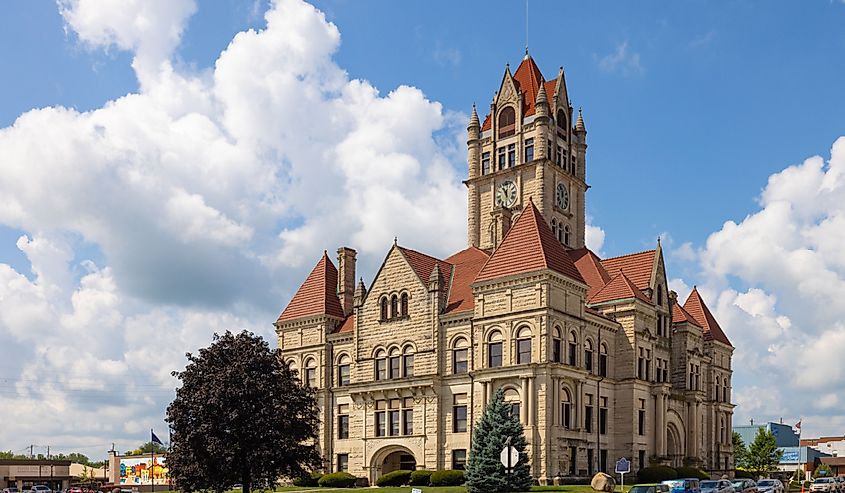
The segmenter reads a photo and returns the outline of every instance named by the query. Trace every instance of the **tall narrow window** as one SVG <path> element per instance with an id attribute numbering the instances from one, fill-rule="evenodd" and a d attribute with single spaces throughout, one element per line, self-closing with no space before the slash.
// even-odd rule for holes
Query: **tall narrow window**
<path id="1" fill-rule="evenodd" d="M 552 150 L 552 144 L 551 140 L 547 140 L 547 148 L 546 159 L 552 160 L 553 159 Z"/>
<path id="2" fill-rule="evenodd" d="M 571 235 L 571 231 L 569 225 L 565 225 L 564 228 L 564 237 L 563 242 L 566 246 L 570 246 Z"/>
<path id="3" fill-rule="evenodd" d="M 510 414 L 516 418 L 516 419 L 521 421 L 521 405 L 520 397 L 517 391 L 512 388 L 507 388 L 504 393 L 504 401 L 506 408 L 510 409 Z"/>
<path id="4" fill-rule="evenodd" d="M 527 328 L 521 328 L 518 334 L 517 345 L 517 364 L 522 364 L 531 363 L 532 359 L 531 351 L 532 347 L 531 331 Z"/>
<path id="5" fill-rule="evenodd" d="M 386 401 L 381 400 L 376 402 L 376 408 L 374 424 L 375 432 L 375 436 L 379 437 L 386 436 L 386 425 L 387 417 L 386 412 L 387 405 Z"/>
<path id="6" fill-rule="evenodd" d="M 592 433 L 593 429 L 593 396 L 589 394 L 585 395 L 586 400 L 586 404 L 584 410 L 584 428 L 587 433 Z"/>
<path id="7" fill-rule="evenodd" d="M 504 146 L 498 148 L 497 160 L 498 162 L 498 170 L 500 171 L 505 169 L 506 165 L 506 149 Z"/>
<path id="8" fill-rule="evenodd" d="M 571 421 L 572 413 L 572 407 L 571 396 L 568 389 L 562 389 L 561 416 L 562 424 L 565 429 L 571 429 L 572 425 Z"/>
<path id="9" fill-rule="evenodd" d="M 509 144 L 507 147 L 507 153 L 508 167 L 514 167 L 516 164 L 516 153 L 515 144 Z"/>
<path id="10" fill-rule="evenodd" d="M 398 355 L 394 356 L 392 355 L 389 359 L 389 379 L 395 379 L 400 377 L 401 359 Z"/>
<path id="11" fill-rule="evenodd" d="M 501 334 L 498 332 L 492 332 L 488 338 L 488 344 L 487 367 L 501 367 L 503 362 L 503 347 Z"/>
<path id="12" fill-rule="evenodd" d="M 715 389 L 715 399 L 713 400 L 719 401 L 721 397 L 721 380 L 719 376 L 716 376 Z"/>
<path id="13" fill-rule="evenodd" d="M 568 351 L 568 359 L 567 363 L 572 366 L 577 366 L 577 339 L 575 333 L 571 332 L 569 336 Z"/>
<path id="14" fill-rule="evenodd" d="M 723 388 L 722 387 L 723 396 L 722 401 L 725 402 L 729 402 L 729 395 L 728 397 L 729 389 L 729 382 L 727 378 L 725 378 Z"/>
<path id="15" fill-rule="evenodd" d="M 640 399 L 639 402 L 640 407 L 638 410 L 638 435 L 642 436 L 645 435 L 645 420 L 646 418 L 645 403 L 644 399 Z"/>
<path id="16" fill-rule="evenodd" d="M 349 436 L 349 404 L 343 404 L 338 406 L 338 439 L 347 439 Z"/>
<path id="17" fill-rule="evenodd" d="M 348 472 L 348 468 L 349 456 L 348 454 L 337 454 L 337 472 Z"/>
<path id="18" fill-rule="evenodd" d="M 408 314 L 409 306 L 409 298 L 407 293 L 403 293 L 401 296 L 400 307 L 400 312 L 402 317 L 407 317 L 409 313 Z"/>
<path id="19" fill-rule="evenodd" d="M 458 433 L 467 431 L 467 394 L 453 394 L 453 432 Z"/>
<path id="20" fill-rule="evenodd" d="M 342 386 L 349 385 L 350 381 L 350 358 L 346 355 L 344 355 L 339 358 L 338 362 L 337 371 L 337 385 Z"/>
<path id="21" fill-rule="evenodd" d="M 570 446 L 570 475 L 575 476 L 577 472 L 577 446 Z"/>
<path id="22" fill-rule="evenodd" d="M 389 316 L 388 307 L 388 300 L 386 297 L 381 299 L 380 318 L 383 321 L 387 320 Z"/>
<path id="23" fill-rule="evenodd" d="M 606 377 L 607 375 L 607 362 L 608 364 L 607 346 L 602 343 L 600 347 L 599 362 L 599 376 Z"/>
<path id="24" fill-rule="evenodd" d="M 587 371 L 591 373 L 593 372 L 593 350 L 592 341 L 588 340 L 585 343 L 584 362 L 584 366 Z"/>
<path id="25" fill-rule="evenodd" d="M 558 166 L 562 166 L 563 158 L 563 150 L 562 146 L 558 145 L 556 149 L 556 159 L 555 161 Z"/>
<path id="26" fill-rule="evenodd" d="M 498 130 L 499 138 L 508 137 L 515 134 L 515 112 L 513 107 L 509 106 L 506 107 L 500 112 L 498 122 Z"/>
<path id="27" fill-rule="evenodd" d="M 554 337 L 552 343 L 552 361 L 558 363 L 562 362 L 562 342 L 561 338 L 560 329 L 555 328 Z"/>
<path id="28" fill-rule="evenodd" d="M 466 465 L 466 449 L 456 449 L 452 451 L 452 470 L 464 470 Z"/>
<path id="29" fill-rule="evenodd" d="M 378 351 L 380 352 L 376 355 L 375 364 L 375 380 L 384 380 L 388 378 L 387 369 L 387 361 L 385 353 L 382 351 Z"/>
<path id="30" fill-rule="evenodd" d="M 529 138 L 525 140 L 524 147 L 524 162 L 530 162 L 534 160 L 534 138 Z"/>
<path id="31" fill-rule="evenodd" d="M 645 371 L 645 352 L 644 348 L 640 347 L 638 349 L 638 355 L 637 378 L 643 380 L 644 379 Z"/>
<path id="32" fill-rule="evenodd" d="M 414 374 L 414 354 L 404 354 L 403 357 L 403 377 L 412 377 Z"/>
<path id="33" fill-rule="evenodd" d="M 658 285 L 657 290 L 657 302 L 658 306 L 662 306 L 663 304 L 663 292 L 662 285 Z"/>
<path id="34" fill-rule="evenodd" d="M 467 373 L 468 369 L 468 348 L 456 348 L 453 352 L 453 374 L 460 374 Z"/>
<path id="35" fill-rule="evenodd" d="M 392 399 L 389 404 L 390 405 L 390 409 L 388 413 L 389 425 L 389 436 L 398 436 L 400 433 L 400 399 Z"/>
<path id="36" fill-rule="evenodd" d="M 567 122 L 566 113 L 562 109 L 558 109 L 556 123 L 558 127 L 563 130 L 563 135 L 566 135 L 567 126 Z"/>
<path id="37" fill-rule="evenodd" d="M 390 313 L 391 318 L 395 318 L 399 316 L 399 301 L 397 296 L 395 295 L 394 294 L 391 298 L 391 315 Z"/>
<path id="38" fill-rule="evenodd" d="M 413 399 L 409 398 L 405 398 L 405 408 L 402 412 L 403 418 L 403 435 L 413 435 Z"/>
<path id="39" fill-rule="evenodd" d="M 491 159 L 490 152 L 482 152 L 482 162 L 481 160 L 482 167 L 481 171 L 483 175 L 488 175 L 491 171 L 490 164 L 491 166 Z"/>
<path id="40" fill-rule="evenodd" d="M 608 418 L 607 397 L 600 397 L 599 418 L 599 433 L 602 435 L 607 434 L 607 422 Z"/>
<path id="41" fill-rule="evenodd" d="M 316 363 L 312 358 L 306 362 L 305 367 L 305 382 L 309 387 L 313 388 L 317 388 L 317 374 Z"/>

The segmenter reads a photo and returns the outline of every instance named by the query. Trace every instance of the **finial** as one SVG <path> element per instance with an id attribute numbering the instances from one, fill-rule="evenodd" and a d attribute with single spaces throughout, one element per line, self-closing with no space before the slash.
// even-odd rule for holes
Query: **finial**
<path id="1" fill-rule="evenodd" d="M 394 245 L 395 247 L 398 243 L 398 237 L 396 236 L 394 236 Z"/>
<path id="2" fill-rule="evenodd" d="M 524 60 L 528 60 L 530 57 L 529 52 L 527 44 L 525 48 L 525 53 L 523 59 Z"/>
<path id="3" fill-rule="evenodd" d="M 582 108 L 580 107 L 579 107 L 579 111 L 575 130 L 579 132 L 586 132 L 586 130 L 583 118 L 582 112 Z"/>
<path id="4" fill-rule="evenodd" d="M 475 103 L 473 103 L 471 116 L 469 124 L 469 127 L 478 127 L 480 124 L 479 118 L 476 110 L 476 106 Z"/>

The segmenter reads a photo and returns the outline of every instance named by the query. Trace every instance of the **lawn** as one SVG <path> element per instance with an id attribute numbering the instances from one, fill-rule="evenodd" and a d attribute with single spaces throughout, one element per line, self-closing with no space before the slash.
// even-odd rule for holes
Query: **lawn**
<path id="1" fill-rule="evenodd" d="M 368 488 L 357 488 L 351 489 L 335 488 L 303 487 L 287 486 L 275 488 L 275 492 L 310 492 L 319 493 L 361 491 L 369 491 L 381 493 L 410 493 L 411 486 L 376 488 L 377 487 Z M 531 491 L 551 491 L 573 493 L 593 493 L 593 490 L 587 485 L 566 485 L 564 486 L 536 486 L 532 487 Z M 461 486 L 455 487 L 415 487 L 420 489 L 425 493 L 466 493 L 465 487 Z M 227 491 L 226 493 L 241 493 L 240 489 Z M 155 493 L 180 493 L 175 491 L 158 491 Z M 621 488 L 617 486 L 617 492 L 621 493 Z M 261 493 L 270 493 L 267 489 Z M 630 488 L 626 486 L 625 488 L 626 492 Z M 261 492 L 261 490 L 253 490 L 256 492 Z"/>

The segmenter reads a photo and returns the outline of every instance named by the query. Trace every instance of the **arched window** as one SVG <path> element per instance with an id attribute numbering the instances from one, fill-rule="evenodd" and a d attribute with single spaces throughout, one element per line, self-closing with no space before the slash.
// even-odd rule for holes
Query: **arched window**
<path id="1" fill-rule="evenodd" d="M 569 225 L 565 225 L 564 228 L 563 239 L 563 243 L 567 246 L 571 245 L 570 244 L 570 238 L 571 234 Z"/>
<path id="2" fill-rule="evenodd" d="M 572 366 L 577 366 L 577 337 L 575 332 L 571 332 L 569 336 L 568 349 L 568 358 L 567 363 Z"/>
<path id="3" fill-rule="evenodd" d="M 342 386 L 349 385 L 350 381 L 350 364 L 351 360 L 348 355 L 344 354 L 338 358 L 337 367 L 337 385 Z"/>
<path id="4" fill-rule="evenodd" d="M 658 306 L 662 306 L 663 304 L 663 292 L 662 285 L 658 285 L 657 290 L 657 302 Z"/>
<path id="5" fill-rule="evenodd" d="M 560 237 L 559 236 L 558 229 L 558 225 L 557 220 L 553 218 L 552 221 L 552 231 L 556 238 Z"/>
<path id="6" fill-rule="evenodd" d="M 556 125 L 557 123 L 558 128 L 562 129 L 564 136 L 566 135 L 567 125 L 567 119 L 566 114 L 563 109 L 558 109 L 557 114 Z"/>
<path id="7" fill-rule="evenodd" d="M 587 371 L 591 373 L 593 372 L 593 345 L 591 340 L 587 339 L 584 346 L 584 366 Z"/>
<path id="8" fill-rule="evenodd" d="M 395 295 L 394 294 L 391 298 L 391 315 L 390 313 L 391 318 L 395 318 L 399 316 L 399 301 L 397 296 Z"/>
<path id="9" fill-rule="evenodd" d="M 388 376 L 387 369 L 387 358 L 386 354 L 384 350 L 379 350 L 375 356 L 375 380 L 386 380 Z"/>
<path id="10" fill-rule="evenodd" d="M 301 377 L 298 372 L 298 367 L 295 361 L 290 359 L 287 363 L 290 370 L 296 374 L 297 378 L 301 378 Z"/>
<path id="11" fill-rule="evenodd" d="M 463 374 L 468 372 L 468 344 L 466 338 L 460 337 L 453 341 L 452 350 L 452 374 Z"/>
<path id="12" fill-rule="evenodd" d="M 402 355 L 402 377 L 412 377 L 414 374 L 414 350 L 412 345 L 408 344 L 403 348 Z"/>
<path id="13" fill-rule="evenodd" d="M 520 412 L 521 408 L 520 403 L 520 398 L 519 394 L 517 390 L 513 388 L 507 388 L 504 393 L 504 398 L 505 406 L 509 408 L 511 414 L 521 420 L 521 416 Z"/>
<path id="14" fill-rule="evenodd" d="M 719 401 L 721 397 L 721 380 L 719 376 L 716 376 L 715 391 L 715 401 Z"/>
<path id="15" fill-rule="evenodd" d="M 312 388 L 316 388 L 317 386 L 316 361 L 313 358 L 306 360 L 304 367 L 304 383 L 308 386 Z"/>
<path id="16" fill-rule="evenodd" d="M 388 360 L 388 378 L 392 379 L 401 378 L 401 364 L 402 356 L 398 348 L 395 347 L 390 350 Z"/>
<path id="17" fill-rule="evenodd" d="M 572 425 L 572 406 L 571 395 L 568 389 L 564 387 L 561 393 L 561 422 L 562 426 L 566 429 L 571 429 Z"/>
<path id="18" fill-rule="evenodd" d="M 499 138 L 507 137 L 515 134 L 515 109 L 511 106 L 507 106 L 499 113 L 498 130 Z"/>
<path id="19" fill-rule="evenodd" d="M 407 293 L 402 293 L 401 298 L 401 316 L 404 317 L 408 316 L 408 298 L 409 298 Z"/>
<path id="20" fill-rule="evenodd" d="M 488 337 L 487 348 L 487 367 L 501 367 L 503 363 L 503 346 L 501 333 L 497 331 L 492 331 Z"/>
<path id="21" fill-rule="evenodd" d="M 531 330 L 527 327 L 522 327 L 517 334 L 517 364 L 524 364 L 531 363 L 532 359 L 532 337 Z"/>
<path id="22" fill-rule="evenodd" d="M 561 331 L 559 327 L 555 327 L 553 335 L 552 346 L 552 362 L 561 363 L 562 361 L 562 349 L 563 351 L 562 342 Z"/>
<path id="23" fill-rule="evenodd" d="M 598 370 L 599 376 L 606 377 L 608 370 L 608 363 L 607 344 L 602 343 L 600 347 L 599 362 L 599 366 Z"/>
<path id="24" fill-rule="evenodd" d="M 723 395 L 722 401 L 725 402 L 729 402 L 729 396 L 728 398 L 729 390 L 729 381 L 726 377 L 724 380 L 724 384 L 722 389 Z"/>
<path id="25" fill-rule="evenodd" d="M 726 440 L 726 434 L 725 421 L 724 417 L 720 417 L 720 430 L 719 435 L 720 439 L 720 443 L 727 443 Z"/>
<path id="26" fill-rule="evenodd" d="M 383 321 L 387 320 L 389 315 L 388 314 L 388 300 L 385 296 L 381 299 L 380 314 L 380 319 Z"/>

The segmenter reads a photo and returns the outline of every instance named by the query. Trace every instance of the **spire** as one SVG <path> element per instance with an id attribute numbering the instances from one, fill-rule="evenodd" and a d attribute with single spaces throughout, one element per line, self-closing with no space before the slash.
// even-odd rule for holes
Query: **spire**
<path id="1" fill-rule="evenodd" d="M 480 128 L 480 123 L 479 118 L 477 112 L 475 103 L 473 103 L 471 117 L 469 123 L 469 128 Z"/>
<path id="2" fill-rule="evenodd" d="M 366 296 L 367 291 L 362 278 L 360 278 L 357 286 L 354 293 L 354 305 L 357 307 L 363 305 L 363 301 Z"/>
<path id="3" fill-rule="evenodd" d="M 537 98 L 536 99 L 536 104 L 538 107 L 542 104 L 548 105 L 548 99 L 545 88 L 545 82 L 541 77 L 540 81 Z"/>
<path id="4" fill-rule="evenodd" d="M 586 133 L 586 130 L 583 118 L 582 112 L 582 108 L 579 107 L 579 111 L 577 120 L 575 128 L 576 132 L 581 132 Z"/>

